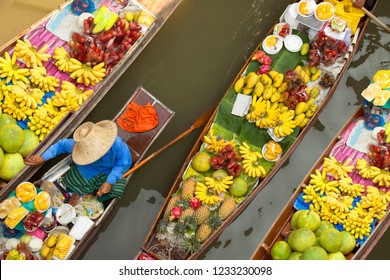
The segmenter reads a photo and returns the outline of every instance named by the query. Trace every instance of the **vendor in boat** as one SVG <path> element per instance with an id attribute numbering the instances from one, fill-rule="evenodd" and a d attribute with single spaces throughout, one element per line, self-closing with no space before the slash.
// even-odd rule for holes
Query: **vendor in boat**
<path id="1" fill-rule="evenodd" d="M 40 156 L 34 155 L 30 156 L 25 159 L 25 164 L 34 166 L 40 164 L 61 154 L 71 154 L 74 164 L 66 174 L 61 183 L 65 186 L 67 191 L 71 192 L 75 192 L 81 195 L 92 193 L 97 191 L 98 199 L 102 202 L 115 197 L 121 197 L 125 189 L 126 179 L 122 179 L 123 174 L 132 166 L 132 159 L 129 148 L 118 135 L 118 130 L 116 124 L 112 121 L 104 120 L 95 124 L 91 122 L 87 122 L 83 124 L 74 132 L 73 139 L 62 139 L 50 147 Z"/>

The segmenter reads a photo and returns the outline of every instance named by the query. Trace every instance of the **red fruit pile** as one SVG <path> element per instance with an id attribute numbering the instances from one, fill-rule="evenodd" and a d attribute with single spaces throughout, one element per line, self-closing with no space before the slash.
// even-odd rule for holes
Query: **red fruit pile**
<path id="1" fill-rule="evenodd" d="M 34 212 L 29 214 L 28 214 L 26 218 L 24 219 L 23 224 L 26 230 L 31 231 L 32 231 L 39 227 L 44 218 L 44 216 L 42 213 L 38 212 Z"/>
<path id="2" fill-rule="evenodd" d="M 140 37 L 142 35 L 141 30 L 141 26 L 133 22 L 127 23 L 126 19 L 119 18 L 111 29 L 97 34 L 93 34 L 92 31 L 94 27 L 93 17 L 90 17 L 84 21 L 84 36 L 78 33 L 74 33 L 72 36 L 72 40 L 68 43 L 70 48 L 70 56 L 84 63 L 90 62 L 92 66 L 104 62 L 107 70 L 106 74 L 110 73 L 113 66 L 115 66 L 131 47 Z"/>
<path id="3" fill-rule="evenodd" d="M 270 64 L 272 63 L 272 59 L 268 56 L 266 55 L 264 51 L 258 51 L 252 56 L 251 60 L 253 61 L 256 60 L 260 63 L 262 64 L 259 68 L 257 72 L 257 74 L 267 74 L 270 70 Z"/>
<path id="4" fill-rule="evenodd" d="M 291 109 L 295 109 L 296 105 L 300 102 L 306 102 L 310 99 L 310 95 L 306 90 L 307 85 L 305 85 L 297 72 L 293 70 L 289 70 L 288 72 L 287 70 L 285 77 L 286 77 L 286 81 L 288 86 L 286 91 L 284 93 L 284 101 L 285 105 L 289 107 Z"/>
<path id="5" fill-rule="evenodd" d="M 324 31 L 320 31 L 317 36 L 313 41 L 311 45 L 311 48 L 309 56 L 309 64 L 311 67 L 319 65 L 321 61 L 326 66 L 334 64 L 338 57 L 342 57 L 348 51 L 348 47 L 344 41 L 335 39 L 327 36 Z"/>
<path id="6" fill-rule="evenodd" d="M 370 164 L 382 169 L 387 168 L 385 169 L 390 169 L 390 143 L 386 143 L 385 140 L 385 130 L 381 130 L 381 131 L 377 133 L 378 143 L 378 145 L 370 145 L 369 150 L 370 150 L 367 154 L 369 161 Z"/>
<path id="7" fill-rule="evenodd" d="M 230 176 L 237 177 L 241 174 L 242 170 L 242 167 L 240 163 L 241 159 L 241 158 L 236 151 L 231 145 L 228 145 L 222 149 L 220 154 L 213 157 L 212 157 L 210 161 L 213 169 L 216 170 L 226 168 Z"/>

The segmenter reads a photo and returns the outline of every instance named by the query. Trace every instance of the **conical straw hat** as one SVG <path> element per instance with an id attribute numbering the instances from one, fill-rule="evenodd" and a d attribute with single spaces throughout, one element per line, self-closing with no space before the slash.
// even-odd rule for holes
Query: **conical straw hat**
<path id="1" fill-rule="evenodd" d="M 91 122 L 87 122 L 79 126 L 74 133 L 73 138 L 76 142 L 72 152 L 72 158 L 75 163 L 79 165 L 86 165 L 94 162 L 99 159 L 110 149 L 114 142 L 118 133 L 118 129 L 116 125 L 113 121 L 108 120 L 104 120 L 95 124 Z"/>

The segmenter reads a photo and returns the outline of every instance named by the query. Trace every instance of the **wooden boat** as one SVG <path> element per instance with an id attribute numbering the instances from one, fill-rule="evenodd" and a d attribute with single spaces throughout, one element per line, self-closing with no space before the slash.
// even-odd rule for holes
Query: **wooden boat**
<path id="1" fill-rule="evenodd" d="M 358 128 L 363 119 L 363 110 L 360 108 L 350 119 L 331 142 L 315 164 L 311 170 L 291 197 L 280 214 L 271 227 L 250 258 L 254 260 L 267 259 L 271 259 L 271 248 L 277 241 L 284 240 L 292 230 L 291 223 L 291 217 L 297 210 L 297 199 L 301 196 L 304 189 L 309 183 L 311 178 L 309 174 L 314 174 L 315 170 L 322 167 L 324 158 L 333 155 L 340 161 L 344 161 L 348 158 L 353 159 L 349 165 L 355 165 L 357 160 L 362 158 L 366 158 L 365 153 L 356 149 L 357 147 L 349 139 L 358 135 L 364 135 L 361 131 L 354 135 L 354 127 Z M 366 240 L 357 245 L 353 251 L 345 256 L 348 259 L 352 259 L 356 260 L 365 259 L 386 231 L 390 225 L 390 217 L 387 206 L 387 213 L 381 220 L 374 222 L 374 227 Z M 358 182 L 365 186 L 369 185 L 379 188 L 379 186 L 370 180 L 363 178 L 359 175 L 357 169 L 349 175 L 356 183 Z M 371 138 L 363 138 L 367 148 L 370 143 L 377 145 L 377 139 Z"/>
<path id="2" fill-rule="evenodd" d="M 88 115 L 132 63 L 159 30 L 181 1 L 179 0 L 157 0 L 149 1 L 143 0 L 139 1 L 131 0 L 128 5 L 134 5 L 140 9 L 144 10 L 155 18 L 154 22 L 146 30 L 136 42 L 112 69 L 110 74 L 94 87 L 94 91 L 78 110 L 73 112 L 69 112 L 55 127 L 40 143 L 33 152 L 33 154 L 41 154 L 52 144 L 59 139 L 69 137 L 72 133 L 71 129 L 78 126 Z M 66 1 L 55 10 L 34 24 L 7 43 L 0 47 L 0 57 L 6 52 L 12 51 L 18 39 L 29 38 L 42 39 L 42 43 L 48 43 L 50 46 L 47 52 L 52 54 L 56 46 L 66 45 L 66 42 L 55 36 L 46 29 L 46 24 L 56 17 L 61 15 L 62 11 L 69 9 L 71 2 Z M 36 173 L 39 167 L 25 167 L 10 181 L 0 190 L 0 197 L 3 197 L 9 188 L 18 183 L 24 181 Z M 54 63 L 51 58 L 49 62 L 50 68 L 55 68 Z M 70 80 L 69 75 L 67 78 L 61 75 L 61 79 Z"/>
<path id="3" fill-rule="evenodd" d="M 290 144 L 283 148 L 283 153 L 281 157 L 266 176 L 255 183 L 246 196 L 236 207 L 233 213 L 223 221 L 222 225 L 212 232 L 210 236 L 202 243 L 196 251 L 188 252 L 182 248 L 178 249 L 173 248 L 169 241 L 164 240 L 160 241 L 158 237 L 158 230 L 159 222 L 164 220 L 164 214 L 172 197 L 178 194 L 185 176 L 187 176 L 189 168 L 196 153 L 205 148 L 203 141 L 205 135 L 210 135 L 210 130 L 214 125 L 220 109 L 221 111 L 221 104 L 227 100 L 234 102 L 236 94 L 234 87 L 239 79 L 244 75 L 251 71 L 256 71 L 260 65 L 253 66 L 253 60 L 249 59 L 240 71 L 224 96 L 221 102 L 208 123 L 206 125 L 200 136 L 185 161 L 166 199 L 142 245 L 142 252 L 156 259 L 196 259 L 221 233 L 248 205 L 258 193 L 262 190 L 281 167 L 304 137 L 334 93 L 342 76 L 347 69 L 357 49 L 357 47 L 363 38 L 363 35 L 369 21 L 367 16 L 360 21 L 359 25 L 360 33 L 353 38 L 353 45 L 350 49 L 350 53 L 346 56 L 346 60 L 339 72 L 333 85 L 326 94 L 318 99 L 318 108 L 305 127 L 297 133 L 296 138 Z M 251 57 L 255 56 L 257 51 L 263 47 L 260 43 L 253 53 Z M 283 72 L 296 66 L 295 64 L 289 68 L 283 69 Z M 272 34 L 273 28 L 267 34 Z M 284 59 L 285 62 L 289 59 Z"/>
<path id="4" fill-rule="evenodd" d="M 145 132 L 128 132 L 124 130 L 118 125 L 118 134 L 123 139 L 130 149 L 133 161 L 133 165 L 137 165 L 141 160 L 149 148 L 170 121 L 174 115 L 174 112 L 163 104 L 146 90 L 140 86 L 132 95 L 114 119 L 116 123 L 129 109 L 128 105 L 133 102 L 141 106 L 151 104 L 154 108 L 158 116 L 158 125 L 154 128 Z M 87 250 L 89 245 L 99 232 L 102 225 L 119 201 L 119 198 L 114 198 L 104 203 L 104 210 L 97 218 L 91 219 L 93 223 L 88 230 L 83 234 L 81 239 L 75 241 L 73 249 L 65 259 L 77 259 Z M 46 184 L 53 184 L 64 194 L 65 190 L 61 183 L 61 179 L 73 163 L 70 154 L 44 174 L 38 181 L 34 182 L 35 187 L 41 187 Z M 68 233 L 72 228 L 72 223 L 65 227 L 58 224 L 54 231 L 57 229 L 61 232 Z M 17 184 L 13 184 L 9 189 L 15 190 Z M 131 173 L 126 179 L 128 183 L 132 175 Z M 25 179 L 27 182 L 30 178 Z"/>

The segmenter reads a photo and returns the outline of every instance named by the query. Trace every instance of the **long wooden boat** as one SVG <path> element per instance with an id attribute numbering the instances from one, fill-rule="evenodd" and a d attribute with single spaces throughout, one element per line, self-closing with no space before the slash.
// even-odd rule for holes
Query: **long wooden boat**
<path id="1" fill-rule="evenodd" d="M 261 42 L 255 50 L 251 57 L 242 68 L 231 85 L 192 149 L 186 159 L 167 197 L 141 247 L 143 252 L 153 258 L 158 259 L 196 259 L 247 206 L 253 199 L 267 184 L 288 158 L 301 141 L 333 95 L 341 78 L 348 67 L 363 37 L 364 32 L 369 22 L 369 18 L 365 17 L 360 20 L 358 27 L 360 31 L 352 40 L 353 43 L 350 48 L 345 60 L 340 67 L 333 86 L 316 98 L 317 109 L 304 128 L 298 129 L 289 143 L 281 144 L 283 148 L 283 153 L 279 159 L 270 169 L 266 176 L 250 183 L 251 185 L 245 196 L 240 199 L 236 200 L 236 205 L 233 211 L 223 222 L 220 226 L 213 230 L 210 236 L 201 242 L 193 240 L 194 232 L 184 234 L 186 240 L 192 240 L 192 244 L 187 242 L 187 249 L 177 244 L 173 245 L 169 238 L 160 234 L 160 229 L 164 228 L 165 232 L 169 228 L 169 237 L 175 236 L 172 221 L 178 223 L 174 215 L 180 216 L 180 212 L 169 215 L 172 198 L 181 194 L 181 189 L 184 181 L 193 174 L 193 160 L 196 154 L 201 151 L 207 151 L 205 136 L 211 138 L 210 132 L 214 129 L 214 135 L 219 140 L 224 138 L 217 133 L 221 131 L 221 125 L 215 124 L 221 120 L 221 115 L 225 115 L 224 130 L 235 129 L 235 120 L 239 119 L 245 121 L 245 117 L 237 117 L 230 114 L 238 92 L 234 89 L 241 78 L 246 81 L 248 73 L 257 70 L 261 64 L 256 62 L 258 51 L 264 47 Z M 278 60 L 278 56 L 269 55 L 272 59 L 271 69 L 284 73 L 288 70 L 295 68 L 300 62 L 294 63 L 294 59 L 288 56 Z M 249 129 L 246 125 L 246 132 L 260 133 L 247 143 L 252 144 L 262 142 L 261 146 L 254 145 L 250 147 L 260 152 L 264 143 L 272 139 L 270 135 L 262 133 L 253 125 Z M 234 138 L 240 141 L 235 141 L 237 145 L 242 145 L 242 141 L 248 141 L 243 137 L 237 136 L 238 132 L 227 134 L 225 142 L 229 141 Z M 211 208 L 211 217 L 218 211 L 218 203 L 216 208 L 215 204 Z M 196 181 L 202 181 L 201 175 L 195 173 Z M 178 203 L 172 205 L 184 208 L 189 207 Z M 212 175 L 206 172 L 203 177 Z M 274 27 L 267 34 L 272 34 Z M 283 47 L 282 51 L 288 52 Z M 183 230 L 177 227 L 177 231 Z M 230 107 L 225 105 L 230 103 Z M 205 189 L 211 189 L 206 186 Z M 196 209 L 197 205 L 192 208 Z"/>
<path id="2" fill-rule="evenodd" d="M 304 209 L 302 205 L 302 193 L 306 186 L 308 186 L 311 178 L 310 174 L 315 174 L 316 170 L 323 168 L 324 159 L 333 156 L 339 161 L 345 162 L 349 158 L 351 159 L 350 166 L 356 166 L 356 161 L 364 159 L 368 160 L 367 154 L 363 150 L 368 150 L 369 144 L 378 145 L 378 141 L 376 138 L 376 132 L 367 129 L 363 124 L 364 120 L 362 107 L 350 118 L 350 119 L 331 142 L 315 164 L 311 170 L 291 197 L 280 214 L 271 227 L 250 258 L 255 260 L 264 259 L 271 259 L 271 248 L 277 241 L 281 241 L 286 239 L 292 230 L 291 221 L 292 215 L 297 212 L 297 209 Z M 390 220 L 389 207 L 386 207 L 387 211 L 383 218 L 375 220 L 372 226 L 370 234 L 364 240 L 357 238 L 357 245 L 350 253 L 346 254 L 345 258 L 357 260 L 365 259 L 375 246 L 390 225 Z M 353 182 L 366 186 L 371 186 L 386 192 L 386 189 L 384 189 L 370 179 L 364 178 L 360 175 L 359 170 L 356 169 L 348 175 L 353 178 Z M 356 141 L 351 139 L 360 139 L 364 139 L 357 145 Z M 365 189 L 363 195 L 367 195 L 367 189 Z M 336 228 L 341 231 L 343 228 Z"/>
<path id="3" fill-rule="evenodd" d="M 110 73 L 99 83 L 92 87 L 94 91 L 82 105 L 78 110 L 69 112 L 40 143 L 33 152 L 35 154 L 41 154 L 52 144 L 59 139 L 69 137 L 72 132 L 72 128 L 77 127 L 88 115 L 138 56 L 159 30 L 182 0 L 139 0 L 141 1 L 130 0 L 127 7 L 135 7 L 140 11 L 145 11 L 154 18 L 153 23 L 147 28 L 142 33 L 138 40 L 129 49 L 112 69 Z M 49 46 L 47 53 L 53 54 L 55 47 L 67 46 L 67 42 L 61 39 L 52 33 L 46 28 L 48 24 L 64 15 L 65 11 L 69 11 L 72 1 L 66 1 L 56 9 L 5 44 L 0 47 L 0 56 L 4 56 L 5 52 L 12 52 L 16 44 L 18 39 L 22 39 L 27 38 L 33 41 L 38 41 L 40 47 L 47 43 Z M 23 181 L 35 174 L 39 168 L 27 166 L 1 188 L 0 193 L 0 197 L 3 197 L 13 185 Z M 56 68 L 54 59 L 49 59 L 46 66 L 49 74 L 57 76 L 61 81 L 66 80 L 71 81 L 68 74 L 63 73 Z M 49 71 L 56 71 L 54 74 Z"/>
<path id="4" fill-rule="evenodd" d="M 149 148 L 164 129 L 174 115 L 173 111 L 167 107 L 146 90 L 140 86 L 132 95 L 120 111 L 113 120 L 117 123 L 118 129 L 118 135 L 123 139 L 130 149 L 133 161 L 133 165 L 137 165 L 141 160 Z M 75 235 L 72 236 L 72 229 L 75 225 L 74 222 L 64 226 L 58 223 L 57 226 L 51 229 L 45 234 L 41 236 L 43 239 L 53 234 L 53 232 L 60 233 L 67 233 L 74 238 L 74 243 L 71 250 L 67 255 L 66 259 L 78 259 L 88 248 L 90 244 L 99 232 L 102 225 L 109 216 L 111 212 L 119 202 L 120 198 L 115 198 L 101 204 L 103 208 L 99 210 L 99 215 L 95 217 L 89 217 L 86 229 L 81 230 L 82 234 L 78 230 L 74 229 Z M 158 122 L 157 126 L 150 130 L 143 132 L 128 132 L 120 127 L 117 120 L 122 118 L 128 110 L 133 110 L 133 107 L 128 105 L 134 103 L 140 106 L 152 105 L 158 117 Z M 35 187 L 44 189 L 44 186 L 54 186 L 63 194 L 65 194 L 65 189 L 61 184 L 61 180 L 64 175 L 70 168 L 73 163 L 71 156 L 67 156 L 43 175 L 38 181 L 34 182 Z M 18 184 L 13 184 L 11 187 L 14 192 Z M 132 175 L 131 173 L 126 179 L 128 183 Z M 2 243 L 6 243 L 7 239 L 2 239 Z M 85 218 L 86 214 L 77 216 Z M 52 208 L 60 207 L 52 204 Z M 44 258 L 38 253 L 39 258 Z M 27 182 L 30 178 L 26 178 Z"/>

